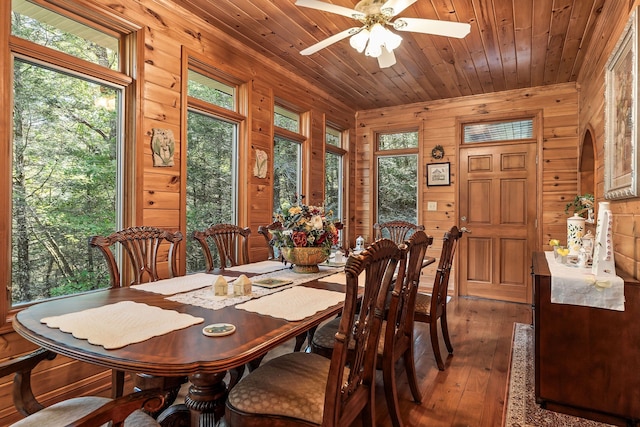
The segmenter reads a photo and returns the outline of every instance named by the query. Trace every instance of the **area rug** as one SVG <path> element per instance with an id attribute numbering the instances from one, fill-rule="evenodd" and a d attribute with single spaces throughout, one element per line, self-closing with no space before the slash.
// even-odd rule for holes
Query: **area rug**
<path id="1" fill-rule="evenodd" d="M 534 351 L 533 344 L 533 330 L 531 325 L 516 323 L 514 327 L 509 383 L 505 413 L 503 420 L 503 427 L 609 427 L 610 425 L 542 409 L 535 401 Z"/>

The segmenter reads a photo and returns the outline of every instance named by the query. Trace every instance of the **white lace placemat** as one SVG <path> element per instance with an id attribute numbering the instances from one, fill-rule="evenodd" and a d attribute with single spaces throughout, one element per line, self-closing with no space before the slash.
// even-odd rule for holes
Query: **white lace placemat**
<path id="1" fill-rule="evenodd" d="M 133 289 L 166 295 L 171 295 L 179 293 L 187 292 L 213 285 L 219 276 L 205 273 L 197 273 L 184 276 L 180 276 L 168 279 L 159 280 L 159 281 L 129 286 Z M 228 281 L 233 279 L 232 277 L 222 276 Z"/>
<path id="2" fill-rule="evenodd" d="M 254 276 L 249 279 L 253 282 L 262 279 L 270 278 L 291 281 L 291 283 L 282 287 L 270 289 L 253 285 L 251 295 L 238 296 L 234 296 L 233 291 L 233 282 L 229 282 L 229 288 L 227 296 L 216 296 L 211 288 L 201 289 L 168 297 L 169 300 L 215 310 L 234 305 L 256 298 L 267 295 L 311 281 L 335 274 L 340 268 L 321 266 L 318 273 L 303 274 L 297 273 L 288 268 L 270 273 Z"/>
<path id="3" fill-rule="evenodd" d="M 123 301 L 117 303 L 58 316 L 54 316 L 41 319 L 41 322 L 52 328 L 58 328 L 64 332 L 70 333 L 75 337 L 81 339 L 87 339 L 89 343 L 102 346 L 106 349 L 116 349 L 176 330 L 182 329 L 203 322 L 203 318 L 191 316 L 191 315 L 131 301 Z"/>
<path id="4" fill-rule="evenodd" d="M 331 306 L 344 302 L 345 293 L 306 287 L 298 286 L 236 305 L 235 308 L 283 319 L 290 321 L 299 321 Z"/>
<path id="5" fill-rule="evenodd" d="M 551 302 L 553 303 L 577 305 L 608 309 L 618 311 L 624 311 L 625 300 L 624 293 L 624 283 L 623 279 L 613 274 L 596 276 L 591 273 L 591 268 L 584 268 L 563 264 L 556 261 L 553 252 L 545 252 L 545 254 L 551 275 Z"/>
<path id="6" fill-rule="evenodd" d="M 243 273 L 258 274 L 264 274 L 289 268 L 282 263 L 283 262 L 267 260 L 254 263 L 247 264 L 226 268 L 225 267 L 225 271 L 239 272 Z"/>

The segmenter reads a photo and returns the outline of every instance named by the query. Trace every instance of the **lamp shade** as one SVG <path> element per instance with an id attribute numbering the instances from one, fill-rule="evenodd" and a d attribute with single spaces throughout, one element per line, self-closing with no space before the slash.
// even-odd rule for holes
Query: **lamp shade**
<path id="1" fill-rule="evenodd" d="M 386 31 L 385 38 L 385 46 L 388 51 L 391 51 L 399 47 L 402 40 L 402 37 L 395 33 L 387 29 L 384 30 Z"/>
<path id="2" fill-rule="evenodd" d="M 360 31 L 352 36 L 350 39 L 350 45 L 360 53 L 362 53 L 366 46 L 369 39 L 370 31 L 365 28 Z"/>
<path id="3" fill-rule="evenodd" d="M 382 48 L 385 43 L 385 28 L 381 24 L 377 23 L 372 26 L 370 31 L 369 42 L 366 49 L 365 53 L 367 56 L 378 57 L 382 52 Z"/>

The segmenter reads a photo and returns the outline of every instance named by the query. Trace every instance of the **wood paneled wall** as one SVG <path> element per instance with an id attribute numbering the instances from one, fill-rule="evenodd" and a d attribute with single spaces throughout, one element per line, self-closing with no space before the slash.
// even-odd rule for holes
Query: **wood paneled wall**
<path id="1" fill-rule="evenodd" d="M 360 111 L 355 118 L 349 107 L 317 91 L 312 85 L 281 69 L 267 58 L 236 43 L 195 16 L 190 15 L 164 0 L 94 0 L 95 4 L 145 27 L 141 121 L 143 140 L 137 142 L 143 157 L 140 169 L 135 171 L 142 182 L 135 215 L 142 224 L 181 228 L 180 192 L 182 172 L 178 162 L 174 168 L 153 168 L 151 160 L 150 136 L 152 127 L 171 128 L 178 139 L 181 134 L 180 110 L 181 106 L 181 50 L 183 46 L 209 58 L 220 70 L 246 82 L 249 104 L 247 110 L 246 182 L 247 206 L 242 216 L 254 232 L 252 257 L 266 257 L 266 251 L 260 250 L 256 227 L 271 220 L 271 177 L 261 180 L 252 176 L 253 149 L 264 149 L 272 157 L 273 132 L 271 118 L 274 99 L 283 98 L 309 112 L 313 155 L 321 155 L 319 138 L 325 118 L 350 130 L 349 138 L 351 175 L 347 179 L 351 193 L 349 208 L 350 238 L 360 234 L 370 241 L 373 222 L 372 172 L 374 167 L 372 149 L 376 132 L 419 127 L 421 131 L 419 162 L 422 168 L 430 161 L 431 149 L 437 144 L 442 145 L 446 153 L 444 160 L 452 163 L 452 186 L 426 188 L 422 169 L 420 187 L 420 221 L 425 224 L 428 233 L 437 237 L 458 220 L 457 201 L 457 153 L 459 142 L 459 118 L 505 116 L 512 117 L 519 112 L 541 112 L 542 118 L 539 150 L 537 203 L 539 215 L 538 247 L 543 248 L 550 237 L 563 236 L 566 232 L 564 205 L 580 192 L 577 172 L 579 143 L 588 128 L 593 130 L 597 150 L 596 167 L 596 199 L 602 200 L 603 189 L 604 113 L 604 65 L 626 22 L 632 1 L 605 2 L 599 27 L 576 85 L 566 84 L 407 105 L 393 109 Z M 80 393 L 107 393 L 109 373 L 89 365 L 59 358 L 45 365 L 35 381 L 37 391 L 44 393 L 48 402 Z M 612 202 L 614 217 L 614 245 L 618 266 L 637 278 L 640 267 L 637 256 L 640 242 L 636 235 L 640 218 L 640 202 L 636 199 Z M 12 332 L 0 336 L 0 360 L 28 351 L 33 346 Z M 3 423 L 18 419 L 12 408 L 8 377 L 0 381 L 0 418 Z M 320 167 L 311 160 L 310 182 L 314 182 Z M 426 210 L 427 201 L 437 201 L 438 210 L 434 212 Z M 430 256 L 439 254 L 440 246 L 434 243 Z M 316 189 L 309 194 L 314 198 L 319 197 Z M 178 149 L 176 160 L 181 157 L 182 150 Z"/>
<path id="2" fill-rule="evenodd" d="M 626 24 L 632 8 L 637 6 L 640 2 L 629 1 L 605 2 L 596 32 L 600 37 L 593 39 L 586 56 L 589 60 L 584 65 L 578 77 L 580 87 L 579 132 L 581 144 L 589 128 L 592 132 L 596 149 L 595 180 L 596 185 L 595 192 L 596 202 L 604 200 L 604 134 L 605 66 Z M 640 228 L 640 200 L 636 198 L 610 201 L 613 218 L 613 240 L 614 254 L 617 270 L 621 270 L 635 278 L 640 277 L 640 261 L 638 257 L 640 249 L 640 240 L 637 233 Z"/>
<path id="3" fill-rule="evenodd" d="M 281 68 L 273 61 L 231 39 L 199 18 L 164 0 L 85 0 L 88 6 L 125 18 L 143 28 L 144 48 L 139 54 L 140 111 L 137 126 L 137 134 L 143 136 L 136 143 L 135 152 L 140 156 L 132 173 L 136 176 L 135 208 L 130 217 L 136 225 L 158 226 L 185 232 L 183 180 L 185 173 L 182 109 L 182 72 L 183 56 L 187 50 L 240 83 L 247 102 L 243 112 L 246 116 L 245 135 L 241 142 L 241 169 L 240 191 L 246 203 L 241 208 L 239 224 L 252 228 L 251 260 L 267 259 L 267 252 L 263 237 L 257 234 L 257 227 L 272 222 L 272 173 L 263 180 L 252 175 L 256 149 L 265 150 L 269 156 L 269 171 L 271 171 L 273 155 L 273 106 L 276 99 L 296 106 L 310 121 L 306 143 L 310 148 L 305 167 L 307 203 L 323 204 L 324 148 L 324 131 L 325 119 L 353 134 L 355 110 L 317 90 L 314 85 Z M 34 380 L 36 393 L 43 394 L 43 402 L 48 403 L 81 394 L 109 394 L 110 380 L 109 372 L 94 366 L 59 357 L 52 362 L 42 363 L 42 369 Z M 176 139 L 175 167 L 153 168 L 151 145 L 152 128 L 171 129 Z M 10 331 L 0 337 L 0 361 L 28 351 L 34 346 Z M 10 378 L 1 378 L 0 383 L 0 426 L 21 418 L 14 411 L 11 399 Z"/>
<path id="4" fill-rule="evenodd" d="M 371 240 L 374 217 L 373 171 L 375 167 L 373 156 L 376 133 L 420 127 L 421 133 L 419 163 L 422 175 L 419 190 L 419 221 L 425 225 L 426 232 L 436 238 L 430 252 L 431 256 L 438 256 L 441 248 L 437 240 L 454 224 L 460 226 L 457 201 L 458 187 L 457 172 L 461 122 L 478 121 L 540 114 L 542 119 L 538 126 L 538 172 L 537 195 L 531 195 L 531 201 L 538 205 L 538 244 L 541 249 L 550 238 L 563 238 L 557 236 L 566 236 L 566 223 L 565 204 L 577 195 L 578 133 L 578 91 L 574 83 L 500 92 L 488 95 L 482 95 L 406 105 L 396 108 L 362 111 L 358 112 L 357 119 L 356 187 L 355 233 L 364 236 L 366 241 Z M 451 186 L 437 187 L 427 187 L 424 181 L 425 163 L 450 161 L 451 171 Z M 439 144 L 444 148 L 445 156 L 442 160 L 432 160 L 431 155 L 432 148 Z M 431 284 L 435 265 L 423 277 L 425 285 Z M 428 201 L 437 201 L 437 211 L 427 211 Z M 452 278 L 450 288 L 455 283 Z"/>

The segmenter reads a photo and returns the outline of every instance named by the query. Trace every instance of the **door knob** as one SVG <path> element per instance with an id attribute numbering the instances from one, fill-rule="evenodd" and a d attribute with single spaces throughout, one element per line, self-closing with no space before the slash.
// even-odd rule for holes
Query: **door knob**
<path id="1" fill-rule="evenodd" d="M 465 227 L 461 227 L 463 228 L 460 228 L 460 231 L 464 233 L 468 233 L 471 234 L 471 231 Z"/>
<path id="2" fill-rule="evenodd" d="M 460 219 L 460 220 L 465 222 L 467 221 L 467 217 L 466 216 L 462 216 Z"/>

